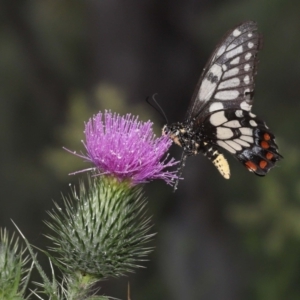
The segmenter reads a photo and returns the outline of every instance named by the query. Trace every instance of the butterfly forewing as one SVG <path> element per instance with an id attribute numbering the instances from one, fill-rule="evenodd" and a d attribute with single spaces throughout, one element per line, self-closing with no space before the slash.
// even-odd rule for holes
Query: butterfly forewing
<path id="1" fill-rule="evenodd" d="M 217 47 L 204 69 L 192 98 L 185 120 L 190 121 L 195 118 L 204 119 L 208 113 L 218 110 L 233 108 L 246 110 L 250 111 L 252 103 L 254 86 L 254 76 L 256 72 L 257 59 L 257 55 L 261 42 L 261 38 L 257 31 L 257 26 L 255 22 L 249 21 L 240 25 L 228 33 Z"/>

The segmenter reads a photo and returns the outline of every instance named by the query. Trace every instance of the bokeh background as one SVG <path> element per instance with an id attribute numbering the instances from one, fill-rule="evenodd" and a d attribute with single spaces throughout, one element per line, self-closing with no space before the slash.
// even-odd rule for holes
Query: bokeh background
<path id="1" fill-rule="evenodd" d="M 62 146 L 82 151 L 83 122 L 100 110 L 110 109 L 121 114 L 129 113 L 138 114 L 142 120 L 151 119 L 155 124 L 155 131 L 159 136 L 164 121 L 145 101 L 146 97 L 158 93 L 157 99 L 166 111 L 170 122 L 182 120 L 195 86 L 206 61 L 221 38 L 230 28 L 245 20 L 256 20 L 264 37 L 264 47 L 259 56 L 260 62 L 256 85 L 254 112 L 264 119 L 274 132 L 284 159 L 264 178 L 255 177 L 228 154 L 233 176 L 229 181 L 224 180 L 211 163 L 201 155 L 189 159 L 183 173 L 185 180 L 181 182 L 176 193 L 162 182 L 151 182 L 144 187 L 149 201 L 149 215 L 153 215 L 154 231 L 158 233 L 151 245 L 156 247 L 145 267 L 128 277 L 108 280 L 101 285 L 101 293 L 126 300 L 127 282 L 131 282 L 131 299 L 179 300 L 184 299 L 218 300 L 251 299 L 263 300 L 300 299 L 300 167 L 299 154 L 300 136 L 300 3 L 296 0 L 263 1 L 255 0 L 208 1 L 204 0 L 129 0 L 125 1 L 109 0 L 0 0 L 0 7 L 0 226 L 14 231 L 11 219 L 15 221 L 32 244 L 44 249 L 49 243 L 43 235 L 48 230 L 42 221 L 48 218 L 46 211 L 53 208 L 53 200 L 61 203 L 61 193 L 70 194 L 69 183 L 76 184 L 83 175 L 67 176 L 71 172 L 87 167 L 81 160 L 62 150 Z M 181 150 L 173 146 L 172 155 L 180 159 Z M 42 255 L 38 258 L 49 272 L 48 261 Z"/>

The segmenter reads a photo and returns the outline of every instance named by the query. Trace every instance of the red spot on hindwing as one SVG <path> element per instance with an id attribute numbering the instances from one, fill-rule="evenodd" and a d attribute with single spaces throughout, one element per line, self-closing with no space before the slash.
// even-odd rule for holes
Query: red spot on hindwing
<path id="1" fill-rule="evenodd" d="M 264 140 L 268 141 L 272 138 L 271 137 L 268 133 L 264 133 L 264 137 L 263 135 L 264 139 Z"/>
<path id="2" fill-rule="evenodd" d="M 246 167 L 251 171 L 255 172 L 257 170 L 257 166 L 252 162 L 250 161 L 246 161 L 248 162 L 245 162 Z"/>
<path id="3" fill-rule="evenodd" d="M 264 141 L 260 141 L 262 142 L 260 144 L 262 148 L 267 149 L 269 148 L 269 146 L 268 142 Z"/>
<path id="4" fill-rule="evenodd" d="M 267 166 L 267 162 L 263 160 L 261 160 L 259 164 L 260 168 L 263 169 Z"/>

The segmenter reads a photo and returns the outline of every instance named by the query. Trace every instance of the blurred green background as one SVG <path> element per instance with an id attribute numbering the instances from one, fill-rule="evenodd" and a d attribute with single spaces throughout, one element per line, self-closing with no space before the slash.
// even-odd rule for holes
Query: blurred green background
<path id="1" fill-rule="evenodd" d="M 232 27 L 245 20 L 256 20 L 264 37 L 264 47 L 259 56 L 260 62 L 256 84 L 254 112 L 265 120 L 274 133 L 284 159 L 264 178 L 256 177 L 228 155 L 231 165 L 232 179 L 225 181 L 211 163 L 201 155 L 189 159 L 183 173 L 185 180 L 181 182 L 176 193 L 162 182 L 153 182 L 144 186 L 149 200 L 149 215 L 153 215 L 154 231 L 158 233 L 151 245 L 156 247 L 145 267 L 126 278 L 112 279 L 101 284 L 101 293 L 126 300 L 127 282 L 131 282 L 131 299 L 179 300 L 184 299 L 218 300 L 251 299 L 259 300 L 300 299 L 300 162 L 299 158 L 300 132 L 300 2 L 296 0 L 265 1 L 261 0 L 228 1 L 182 0 L 165 1 L 153 0 L 87 0 L 83 1 L 37 0 L 0 0 L 0 138 L 1 142 L 0 197 L 0 226 L 13 231 L 12 218 L 32 244 L 44 249 L 49 243 L 42 235 L 48 231 L 42 220 L 49 219 L 45 211 L 53 209 L 53 200 L 61 203 L 61 193 L 70 194 L 69 184 L 76 184 L 83 175 L 67 176 L 72 172 L 88 166 L 79 159 L 62 150 L 62 146 L 75 150 L 82 150 L 84 121 L 100 110 L 110 109 L 121 114 L 129 113 L 138 114 L 142 120 L 151 119 L 155 124 L 155 131 L 159 136 L 164 122 L 158 114 L 144 102 L 146 97 L 158 93 L 157 99 L 166 111 L 170 122 L 182 120 L 195 86 L 206 61 L 221 38 Z M 174 146 L 171 151 L 173 156 L 180 158 L 181 149 Z M 46 259 L 40 255 L 40 260 L 49 272 L 49 267 Z"/>

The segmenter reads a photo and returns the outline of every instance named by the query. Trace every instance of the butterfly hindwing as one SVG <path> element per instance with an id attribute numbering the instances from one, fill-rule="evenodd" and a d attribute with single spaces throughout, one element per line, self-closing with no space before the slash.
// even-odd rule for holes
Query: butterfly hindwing
<path id="1" fill-rule="evenodd" d="M 252 172 L 263 177 L 270 170 L 281 157 L 281 156 L 278 152 L 278 148 L 275 142 L 275 138 L 271 131 L 267 127 L 265 123 L 250 112 L 239 110 L 228 109 L 214 112 L 207 117 L 204 122 L 202 134 L 208 141 L 218 147 L 226 150 L 235 157 Z"/>

